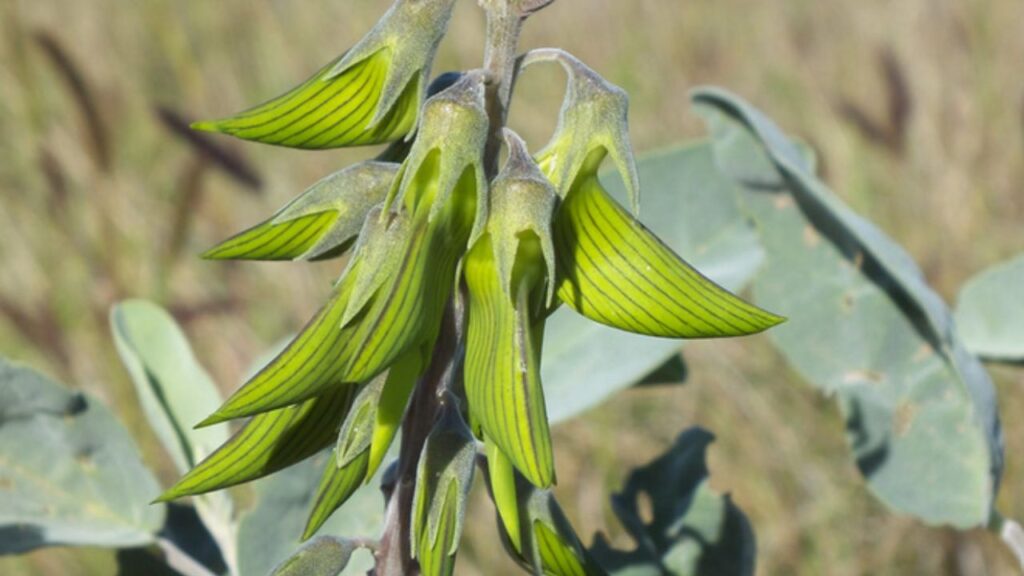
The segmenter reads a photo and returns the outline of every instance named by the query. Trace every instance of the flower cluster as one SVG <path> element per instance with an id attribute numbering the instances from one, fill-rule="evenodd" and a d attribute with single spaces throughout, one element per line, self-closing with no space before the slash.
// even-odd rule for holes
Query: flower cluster
<path id="1" fill-rule="evenodd" d="M 196 126 L 261 142 L 301 148 L 324 148 L 394 142 L 378 159 L 351 166 L 320 181 L 269 219 L 208 251 L 208 258 L 273 260 L 324 259 L 352 253 L 328 301 L 288 347 L 228 399 L 202 426 L 248 417 L 248 422 L 223 446 L 204 460 L 161 497 L 169 499 L 220 489 L 271 474 L 332 446 L 335 454 L 325 468 L 304 536 L 308 539 L 353 492 L 377 472 L 397 434 L 415 387 L 429 366 L 447 305 L 465 293 L 464 366 L 444 390 L 446 408 L 422 446 L 413 511 L 412 552 L 427 575 L 451 573 L 466 499 L 479 452 L 485 453 L 490 486 L 508 543 L 523 562 L 558 574 L 552 563 L 576 562 L 590 574 L 585 554 L 558 511 L 536 505 L 556 478 L 540 368 L 545 319 L 562 304 L 594 321 L 635 333 L 674 338 L 724 337 L 756 333 L 782 321 L 720 288 L 683 261 L 605 191 L 597 174 L 606 156 L 623 173 L 635 214 L 639 185 L 626 122 L 627 96 L 577 60 L 560 51 L 534 51 L 522 64 L 557 60 L 568 72 L 568 89 L 554 138 L 534 157 L 516 134 L 504 129 L 508 158 L 497 176 L 488 181 L 484 156 L 492 129 L 485 102 L 487 75 L 480 71 L 443 75 L 427 89 L 423 87 L 452 9 L 453 0 L 398 0 L 373 31 L 341 58 L 289 93 L 231 119 Z"/>

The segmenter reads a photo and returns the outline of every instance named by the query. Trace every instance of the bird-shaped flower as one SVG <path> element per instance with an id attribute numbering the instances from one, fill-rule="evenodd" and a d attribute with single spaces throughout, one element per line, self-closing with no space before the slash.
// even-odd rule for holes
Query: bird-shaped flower
<path id="1" fill-rule="evenodd" d="M 242 139 L 294 148 L 322 149 L 375 144 L 403 138 L 415 128 L 419 109 L 424 97 L 432 61 L 451 16 L 454 0 L 397 0 L 391 8 L 365 37 L 343 55 L 325 66 L 299 86 L 265 103 L 226 119 L 197 123 L 192 126 L 200 130 L 225 133 Z"/>

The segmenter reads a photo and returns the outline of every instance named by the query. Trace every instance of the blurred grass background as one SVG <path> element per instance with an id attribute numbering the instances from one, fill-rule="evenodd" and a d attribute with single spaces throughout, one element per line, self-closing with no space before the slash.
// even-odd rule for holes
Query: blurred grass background
<path id="1" fill-rule="evenodd" d="M 290 87 L 355 42 L 387 7 L 384 0 L 287 1 L 282 0 L 3 0 L 0 7 L 0 352 L 105 398 L 139 440 L 148 461 L 170 482 L 173 473 L 147 429 L 109 338 L 106 315 L 111 303 L 126 297 L 150 297 L 169 307 L 184 325 L 205 364 L 226 391 L 238 385 L 249 363 L 276 340 L 300 326 L 321 303 L 340 264 L 220 264 L 195 258 L 203 249 L 268 215 L 311 182 L 373 151 L 308 153 L 219 140 L 258 175 L 262 185 L 197 151 L 174 132 L 171 117 L 217 117 L 242 109 Z M 574 53 L 632 94 L 632 131 L 638 151 L 657 148 L 704 133 L 686 102 L 689 88 L 710 82 L 740 93 L 818 149 L 825 178 L 846 201 L 905 245 L 949 302 L 970 275 L 1024 249 L 1024 33 L 1024 4 L 1018 0 L 867 0 L 859 2 L 800 0 L 561 0 L 528 24 L 522 47 L 560 46 Z M 761 337 L 740 342 L 693 343 L 686 348 L 691 378 L 681 387 L 631 391 L 555 432 L 560 498 L 586 542 L 598 528 L 625 544 L 607 502 L 629 469 L 659 454 L 686 426 L 705 425 L 719 437 L 710 454 L 714 486 L 731 492 L 758 532 L 759 574 L 842 575 L 878 574 L 1015 575 L 1012 559 L 991 534 L 931 529 L 888 512 L 872 499 L 846 453 L 839 411 L 791 373 Z M 999 504 L 1012 516 L 1024 517 L 1024 406 L 1021 370 L 996 368 L 1009 459 Z M 552 131 L 564 83 L 559 69 L 531 71 L 521 82 L 511 121 L 536 149 Z M 4 575 L 107 574 L 116 571 L 111 552 L 59 549 L 0 559 Z M 477 497 L 459 574 L 516 573 L 496 543 L 490 506 Z M 441 50 L 436 71 L 476 67 L 481 61 L 482 19 L 473 2 L 463 1 Z"/>

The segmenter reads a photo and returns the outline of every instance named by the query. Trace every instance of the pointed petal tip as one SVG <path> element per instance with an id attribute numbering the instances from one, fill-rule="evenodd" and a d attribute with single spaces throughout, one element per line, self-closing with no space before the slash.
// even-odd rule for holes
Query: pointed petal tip
<path id="1" fill-rule="evenodd" d="M 198 121 L 190 124 L 189 126 L 192 130 L 204 132 L 220 132 L 220 121 Z"/>
<path id="2" fill-rule="evenodd" d="M 226 422 L 234 418 L 234 416 L 224 414 L 221 409 L 219 410 L 192 427 L 196 430 L 206 428 L 210 426 Z"/>

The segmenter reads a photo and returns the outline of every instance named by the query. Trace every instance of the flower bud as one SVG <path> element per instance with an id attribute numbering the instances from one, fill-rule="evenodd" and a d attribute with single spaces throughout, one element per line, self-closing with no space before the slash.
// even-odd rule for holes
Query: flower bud
<path id="1" fill-rule="evenodd" d="M 457 411 L 449 404 L 425 442 L 418 465 L 412 511 L 413 528 L 411 538 L 413 558 L 418 559 L 423 576 L 450 576 L 453 570 L 464 518 L 466 505 L 473 479 L 476 457 L 476 441 Z"/>
<path id="2" fill-rule="evenodd" d="M 294 89 L 266 103 L 227 119 L 194 124 L 195 129 L 227 133 L 243 139 L 296 148 L 321 149 L 383 143 L 403 137 L 414 129 L 437 47 L 447 28 L 455 0 L 397 0 L 372 30 L 349 51 Z"/>

